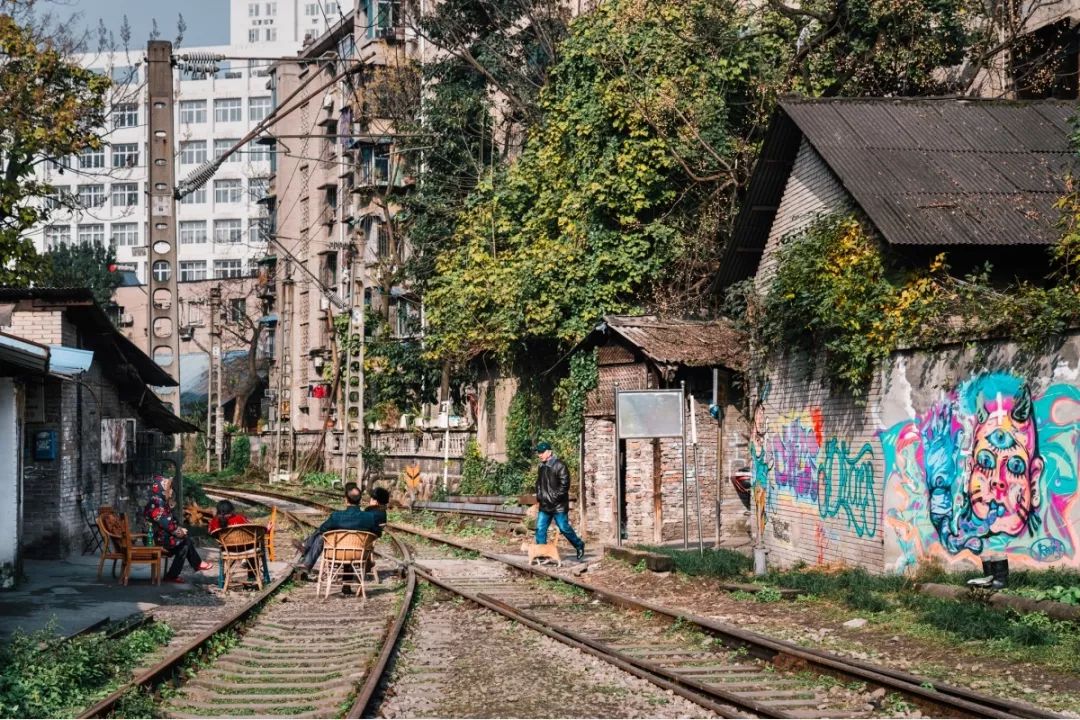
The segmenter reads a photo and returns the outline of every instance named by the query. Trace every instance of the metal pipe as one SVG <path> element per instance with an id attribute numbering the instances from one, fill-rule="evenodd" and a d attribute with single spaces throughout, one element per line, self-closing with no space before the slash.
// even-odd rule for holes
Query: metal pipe
<path id="1" fill-rule="evenodd" d="M 682 417 L 680 418 L 681 432 L 681 463 L 682 485 L 683 529 L 683 549 L 688 550 L 688 519 L 687 496 L 686 449 L 686 394 L 685 381 L 681 381 L 680 386 L 682 395 L 681 402 L 681 407 Z"/>
<path id="2" fill-rule="evenodd" d="M 613 431 L 614 445 L 614 470 L 613 475 L 616 506 L 615 513 L 616 545 L 621 547 L 622 543 L 622 498 L 620 452 L 618 413 L 619 393 L 619 384 L 615 383 L 613 388 L 614 396 L 614 403 L 613 407 L 614 415 Z"/>

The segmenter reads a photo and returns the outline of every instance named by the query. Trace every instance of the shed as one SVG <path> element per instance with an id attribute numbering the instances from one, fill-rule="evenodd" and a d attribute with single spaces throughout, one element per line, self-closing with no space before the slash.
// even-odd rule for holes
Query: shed
<path id="1" fill-rule="evenodd" d="M 606 542 L 618 542 L 617 513 L 621 513 L 622 540 L 640 543 L 679 542 L 685 534 L 696 542 L 699 534 L 709 542 L 738 547 L 749 543 L 748 509 L 730 481 L 749 462 L 747 431 L 739 389 L 747 355 L 746 336 L 725 319 L 701 321 L 643 316 L 612 316 L 607 316 L 582 343 L 582 349 L 597 351 L 599 383 L 586 399 L 580 520 L 590 534 Z M 693 401 L 686 406 L 688 428 L 691 404 L 696 412 L 698 443 L 687 447 L 687 504 L 683 498 L 682 438 L 669 438 L 615 441 L 615 391 L 678 388 L 684 384 Z M 701 491 L 701 524 L 697 525 L 697 488 Z M 709 408 L 715 402 L 724 411 L 711 416 Z"/>

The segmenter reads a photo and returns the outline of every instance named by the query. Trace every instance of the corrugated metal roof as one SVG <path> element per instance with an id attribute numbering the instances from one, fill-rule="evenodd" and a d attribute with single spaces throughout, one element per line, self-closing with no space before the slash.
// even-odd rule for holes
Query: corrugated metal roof
<path id="1" fill-rule="evenodd" d="M 1058 238 L 1056 200 L 1064 192 L 1063 174 L 1072 164 L 1074 152 L 1069 145 L 1070 118 L 1076 113 L 1074 103 L 1058 101 L 1015 102 L 956 99 L 816 99 L 784 98 L 779 105 L 831 169 L 888 242 L 899 245 L 999 245 L 1050 244 Z"/>
<path id="2" fill-rule="evenodd" d="M 746 364 L 747 340 L 745 334 L 733 328 L 730 322 L 725 319 L 698 321 L 663 319 L 653 316 L 606 316 L 604 322 L 610 329 L 638 348 L 652 361 L 661 365 L 679 365 L 689 367 L 706 367 L 719 365 L 735 370 L 743 370 Z"/>

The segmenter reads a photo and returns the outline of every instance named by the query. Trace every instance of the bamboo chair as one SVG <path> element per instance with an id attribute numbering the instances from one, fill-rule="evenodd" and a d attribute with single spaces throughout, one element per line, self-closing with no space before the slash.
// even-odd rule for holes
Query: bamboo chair
<path id="1" fill-rule="evenodd" d="M 377 536 L 372 532 L 349 530 L 334 530 L 323 533 L 323 550 L 321 556 L 319 575 L 316 591 L 316 597 L 322 591 L 324 599 L 328 597 L 334 580 L 341 580 L 344 586 L 344 574 L 347 568 L 358 577 L 361 591 L 360 595 L 366 600 L 365 576 L 366 572 L 365 566 L 372 552 Z M 378 577 L 373 566 L 371 571 L 378 583 Z"/>
<path id="2" fill-rule="evenodd" d="M 163 561 L 163 547 L 136 545 L 136 540 L 131 535 L 125 514 L 118 515 L 110 508 L 101 508 L 97 519 L 98 527 L 106 541 L 99 564 L 98 575 L 99 580 L 105 559 L 112 559 L 114 575 L 116 561 L 121 560 L 121 585 L 128 585 L 132 564 L 150 564 L 151 580 L 155 585 L 160 584 L 161 568 Z"/>
<path id="3" fill-rule="evenodd" d="M 259 589 L 263 589 L 264 579 L 263 555 L 266 532 L 265 526 L 254 524 L 242 524 L 221 528 L 212 534 L 221 546 L 219 568 L 224 580 L 224 592 L 228 592 L 232 572 L 238 568 L 243 569 L 245 574 L 249 571 L 253 572 Z"/>

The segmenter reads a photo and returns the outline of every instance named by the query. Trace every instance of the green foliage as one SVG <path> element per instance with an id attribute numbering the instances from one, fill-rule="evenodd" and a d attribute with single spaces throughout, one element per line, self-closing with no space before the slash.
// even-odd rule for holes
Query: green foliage
<path id="1" fill-rule="evenodd" d="M 1072 281 L 1041 287 L 1022 281 L 1003 288 L 994 288 L 989 265 L 959 280 L 950 276 L 944 255 L 939 255 L 926 267 L 887 266 L 879 242 L 855 215 L 828 215 L 786 241 L 777 254 L 777 272 L 752 327 L 758 348 L 797 348 L 823 363 L 828 378 L 858 398 L 865 394 L 877 365 L 899 347 L 1009 335 L 1031 356 L 1052 343 L 1069 327 L 1080 320 L 1080 287 Z M 1066 251 L 1053 250 L 1060 257 Z"/>
<path id="2" fill-rule="evenodd" d="M 731 578 L 743 575 L 752 569 L 752 561 L 738 552 L 724 549 L 706 549 L 703 554 L 695 550 L 690 551 L 663 546 L 640 545 L 639 548 L 651 552 L 668 556 L 674 559 L 677 572 L 690 576 L 706 576 L 722 578 Z"/>
<path id="3" fill-rule="evenodd" d="M 111 83 L 109 79 L 68 60 L 60 50 L 47 41 L 42 41 L 33 28 L 21 26 L 11 14 L 0 15 L 0 125 L 4 130 L 0 135 L 0 286 L 26 286 L 41 279 L 44 264 L 26 233 L 49 219 L 50 209 L 46 203 L 32 202 L 47 195 L 53 187 L 35 179 L 34 168 L 44 160 L 68 157 L 84 149 L 102 147 L 98 129 L 105 125 L 105 95 Z"/>
<path id="4" fill-rule="evenodd" d="M 182 476 L 182 485 L 184 502 L 193 501 L 203 507 L 213 505 L 213 501 L 207 495 L 203 489 L 202 483 L 216 479 L 214 475 L 207 473 L 184 473 Z"/>
<path id="5" fill-rule="evenodd" d="M 251 444 L 250 438 L 245 435 L 239 435 L 232 439 L 231 449 L 230 453 L 228 466 L 230 471 L 236 474 L 241 474 L 247 469 L 250 464 Z"/>
<path id="6" fill-rule="evenodd" d="M 413 340 L 393 337 L 382 318 L 372 313 L 367 313 L 372 329 L 365 350 L 364 362 L 365 378 L 365 404 L 368 409 L 368 419 L 394 424 L 401 412 L 418 416 L 424 403 L 435 403 L 441 377 L 439 365 L 428 357 L 422 350 L 419 339 Z"/>
<path id="7" fill-rule="evenodd" d="M 87 288 L 91 290 L 96 301 L 103 307 L 111 303 L 112 297 L 121 280 L 121 273 L 111 272 L 109 268 L 116 260 L 114 249 L 99 242 L 57 246 L 44 254 L 44 272 L 40 282 L 46 286 Z"/>
<path id="8" fill-rule="evenodd" d="M 766 586 L 757 591 L 755 595 L 755 600 L 760 603 L 772 603 L 781 601 L 783 597 L 781 593 L 778 589 Z"/>
<path id="9" fill-rule="evenodd" d="M 1027 588 L 1023 588 L 1011 591 L 1011 594 L 1017 595 L 1039 601 L 1047 600 L 1074 605 L 1080 605 L 1080 586 L 1071 586 L 1067 587 L 1058 585 L 1045 589 Z"/>
<path id="10" fill-rule="evenodd" d="M 301 485 L 309 487 L 332 488 L 341 485 L 340 474 L 333 472 L 308 472 L 301 477 Z"/>
<path id="11" fill-rule="evenodd" d="M 463 469 L 459 492 L 464 495 L 516 495 L 521 493 L 526 486 L 527 480 L 521 468 L 510 462 L 501 463 L 484 457 L 475 441 L 470 439 L 466 447 L 463 463 Z"/>
<path id="12" fill-rule="evenodd" d="M 103 633 L 95 633 L 63 642 L 51 628 L 31 634 L 16 632 L 7 643 L 0 645 L 0 715 L 7 717 L 72 717 L 121 682 L 145 655 L 168 642 L 172 636 L 171 628 L 161 623 L 154 623 L 117 638 L 107 639 Z"/>

